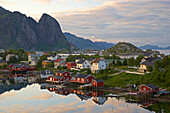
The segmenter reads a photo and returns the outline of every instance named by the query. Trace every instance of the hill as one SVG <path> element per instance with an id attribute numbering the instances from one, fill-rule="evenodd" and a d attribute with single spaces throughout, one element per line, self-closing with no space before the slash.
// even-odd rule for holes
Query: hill
<path id="1" fill-rule="evenodd" d="M 106 49 L 106 53 L 110 53 L 121 54 L 135 54 L 144 53 L 144 51 L 138 48 L 132 44 L 130 43 L 123 42 L 119 42 L 119 43 L 112 47 L 107 50 Z"/>
<path id="2" fill-rule="evenodd" d="M 0 8 L 0 48 L 9 49 L 11 48 L 16 49 L 22 48 L 28 50 L 54 50 L 65 49 L 72 50 L 77 49 L 77 47 L 70 43 L 69 43 L 67 39 L 61 30 L 59 23 L 54 18 L 47 14 L 43 14 L 39 21 L 40 22 L 37 22 L 32 18 L 20 13 L 21 12 L 11 12 L 1 7 Z"/>
<path id="3" fill-rule="evenodd" d="M 107 49 L 115 45 L 113 43 L 101 42 L 94 42 L 88 39 L 80 38 L 82 37 L 77 37 L 77 36 L 70 33 L 66 33 L 68 32 L 64 33 L 64 34 L 67 38 L 69 42 L 77 46 L 78 48 L 86 50 L 89 49 L 97 49 L 95 50 Z"/>

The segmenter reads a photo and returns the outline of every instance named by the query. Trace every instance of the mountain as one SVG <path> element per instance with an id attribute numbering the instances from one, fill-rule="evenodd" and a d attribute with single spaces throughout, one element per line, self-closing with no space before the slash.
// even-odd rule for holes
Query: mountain
<path id="1" fill-rule="evenodd" d="M 137 47 L 130 43 L 123 42 L 119 42 L 119 43 L 105 51 L 107 53 L 123 54 L 135 54 L 144 53 L 144 51 L 138 48 Z"/>
<path id="2" fill-rule="evenodd" d="M 170 48 L 170 46 L 166 47 L 163 48 L 156 45 L 143 45 L 145 46 L 140 46 L 139 48 L 144 50 L 148 49 L 159 50 L 169 50 Z"/>
<path id="3" fill-rule="evenodd" d="M 103 49 L 108 49 L 114 46 L 115 44 L 101 41 L 102 42 L 99 42 L 95 41 L 94 44 Z"/>
<path id="4" fill-rule="evenodd" d="M 68 32 L 64 33 L 64 34 L 67 38 L 69 42 L 77 46 L 78 48 L 86 50 L 87 49 L 97 49 L 95 50 L 107 49 L 115 45 L 113 43 L 101 42 L 94 42 L 88 39 L 83 39 L 85 38 L 78 37 L 70 33 L 66 33 Z"/>
<path id="5" fill-rule="evenodd" d="M 21 12 L 11 12 L 1 7 L 0 8 L 0 48 L 9 49 L 11 48 L 16 49 L 22 48 L 28 50 L 55 50 L 64 49 L 73 50 L 78 48 L 74 45 L 68 42 L 67 38 L 65 36 L 62 32 L 59 23 L 55 19 L 47 14 L 43 14 L 39 21 L 40 22 L 37 22 L 32 18 L 20 13 Z"/>

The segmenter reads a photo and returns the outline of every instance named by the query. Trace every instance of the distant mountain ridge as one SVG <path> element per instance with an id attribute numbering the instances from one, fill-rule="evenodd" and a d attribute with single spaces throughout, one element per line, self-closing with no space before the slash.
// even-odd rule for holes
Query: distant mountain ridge
<path id="1" fill-rule="evenodd" d="M 0 8 L 0 48 L 9 49 L 14 48 L 12 49 L 17 49 L 22 48 L 28 50 L 50 50 L 50 51 L 62 49 L 74 50 L 78 48 L 74 45 L 68 42 L 67 38 L 66 38 L 61 29 L 59 24 L 56 19 L 47 14 L 43 14 L 39 21 L 40 22 L 37 22 L 32 18 L 20 13 L 21 12 L 11 12 L 1 7 Z"/>
<path id="2" fill-rule="evenodd" d="M 78 48 L 86 50 L 89 49 L 94 49 L 98 50 L 107 49 L 115 45 L 116 44 L 104 42 L 94 42 L 88 39 L 85 39 L 81 37 L 78 37 L 75 35 L 67 32 L 65 33 L 64 34 L 70 43 L 71 43 L 77 46 Z"/>
<path id="3" fill-rule="evenodd" d="M 170 46 L 166 47 L 160 47 L 156 45 L 143 45 L 145 46 L 140 46 L 139 48 L 144 50 L 148 49 L 159 50 L 170 50 Z"/>

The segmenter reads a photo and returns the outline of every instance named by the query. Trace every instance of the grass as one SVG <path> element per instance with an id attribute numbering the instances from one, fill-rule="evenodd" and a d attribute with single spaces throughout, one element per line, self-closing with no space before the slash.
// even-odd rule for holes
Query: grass
<path id="1" fill-rule="evenodd" d="M 143 75 L 130 74 L 124 73 L 122 73 L 114 76 L 109 77 L 107 80 L 104 80 L 105 86 L 108 87 L 126 87 L 127 84 L 136 84 L 136 80 L 137 81 L 141 78 L 139 77 Z"/>

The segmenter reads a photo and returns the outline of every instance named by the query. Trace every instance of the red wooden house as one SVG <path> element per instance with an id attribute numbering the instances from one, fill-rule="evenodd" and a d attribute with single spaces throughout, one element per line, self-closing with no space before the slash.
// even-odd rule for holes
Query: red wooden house
<path id="1" fill-rule="evenodd" d="M 70 73 L 65 71 L 57 71 L 55 75 L 61 76 L 64 77 L 64 80 L 69 81 L 72 79 L 72 76 L 70 76 Z"/>
<path id="2" fill-rule="evenodd" d="M 98 87 L 99 86 L 104 86 L 104 84 L 103 80 L 93 80 L 92 82 L 92 86 Z"/>
<path id="3" fill-rule="evenodd" d="M 157 92 L 159 89 L 160 88 L 153 84 L 146 84 L 148 85 L 143 85 L 139 86 L 138 90 L 139 88 L 139 92 Z"/>
<path id="4" fill-rule="evenodd" d="M 49 76 L 47 79 L 47 81 L 52 82 L 57 82 L 57 83 L 65 81 L 64 77 L 56 75 L 52 75 L 54 76 Z"/>
<path id="5" fill-rule="evenodd" d="M 71 82 L 72 80 L 72 82 L 83 83 L 92 83 L 92 82 L 95 78 L 95 77 L 89 74 L 78 74 L 73 77 L 72 78 Z"/>
<path id="6" fill-rule="evenodd" d="M 66 66 L 67 66 L 67 69 L 76 68 L 77 64 L 78 63 L 72 62 L 68 62 Z"/>

